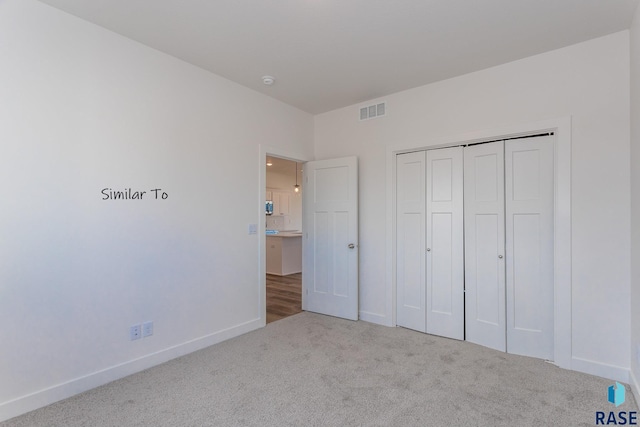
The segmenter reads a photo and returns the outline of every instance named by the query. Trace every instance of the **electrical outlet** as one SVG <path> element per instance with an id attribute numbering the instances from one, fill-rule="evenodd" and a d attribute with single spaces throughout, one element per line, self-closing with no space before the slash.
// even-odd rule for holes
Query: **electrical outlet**
<path id="1" fill-rule="evenodd" d="M 141 338 L 142 337 L 141 332 L 141 325 L 135 325 L 130 327 L 130 340 L 137 340 Z"/>
<path id="2" fill-rule="evenodd" d="M 153 321 L 151 321 L 143 323 L 142 328 L 142 336 L 144 337 L 148 337 L 153 335 Z"/>

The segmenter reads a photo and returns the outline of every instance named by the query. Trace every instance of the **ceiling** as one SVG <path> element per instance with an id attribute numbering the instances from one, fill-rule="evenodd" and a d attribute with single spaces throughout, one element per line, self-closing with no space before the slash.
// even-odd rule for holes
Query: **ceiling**
<path id="1" fill-rule="evenodd" d="M 40 0 L 43 2 L 176 57 L 313 114 L 321 113 L 415 87 L 505 63 L 629 28 L 638 0 L 90 0 Z M 275 76 L 276 83 L 266 87 L 260 78 L 265 75 Z"/>
<path id="2" fill-rule="evenodd" d="M 299 179 L 302 180 L 302 173 L 303 163 L 298 163 L 296 168 L 296 162 L 272 156 L 267 156 L 267 171 L 269 173 L 275 173 L 283 175 L 289 175 L 295 177 L 297 169 Z M 270 162 L 271 166 L 268 165 Z"/>

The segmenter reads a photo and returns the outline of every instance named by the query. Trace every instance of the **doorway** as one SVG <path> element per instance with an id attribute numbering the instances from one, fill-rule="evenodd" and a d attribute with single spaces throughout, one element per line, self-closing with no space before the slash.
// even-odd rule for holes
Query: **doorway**
<path id="1" fill-rule="evenodd" d="M 266 324 L 302 312 L 302 162 L 269 155 L 266 158 L 265 212 L 266 242 L 265 248 L 266 260 Z"/>
<path id="2" fill-rule="evenodd" d="M 259 169 L 257 211 L 259 223 L 249 225 L 249 234 L 257 234 L 259 253 L 259 267 L 258 271 L 259 285 L 258 315 L 263 326 L 267 324 L 266 297 L 266 260 L 267 222 L 265 217 L 267 189 L 267 157 L 274 157 L 304 164 L 303 178 L 307 191 L 300 189 L 304 212 L 303 221 L 304 233 L 300 233 L 302 240 L 302 310 L 354 320 L 359 317 L 358 304 L 359 291 L 358 280 L 358 167 L 357 157 L 350 157 L 312 161 L 309 157 L 266 146 L 259 145 Z"/>

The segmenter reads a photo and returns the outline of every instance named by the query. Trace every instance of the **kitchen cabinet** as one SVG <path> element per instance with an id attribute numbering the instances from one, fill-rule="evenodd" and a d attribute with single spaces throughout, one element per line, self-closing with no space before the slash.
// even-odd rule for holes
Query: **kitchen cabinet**
<path id="1" fill-rule="evenodd" d="M 290 215 L 291 211 L 291 194 L 290 192 L 274 190 L 267 190 L 267 196 L 271 193 L 271 199 L 273 202 L 273 215 L 280 216 L 286 215 Z"/>
<path id="2" fill-rule="evenodd" d="M 296 233 L 282 232 L 276 235 L 268 235 L 266 239 L 266 270 L 267 274 L 273 274 L 282 276 L 302 272 L 302 233 Z"/>

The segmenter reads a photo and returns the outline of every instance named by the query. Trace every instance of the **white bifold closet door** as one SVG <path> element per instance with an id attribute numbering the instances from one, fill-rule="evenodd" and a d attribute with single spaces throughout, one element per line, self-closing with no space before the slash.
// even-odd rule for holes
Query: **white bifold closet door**
<path id="1" fill-rule="evenodd" d="M 457 339 L 464 339 L 464 297 L 463 202 L 463 161 L 462 146 L 398 155 L 396 164 L 397 188 L 397 264 L 396 280 L 397 286 L 397 325 L 416 330 Z"/>
<path id="2" fill-rule="evenodd" d="M 454 147 L 426 151 L 426 304 L 426 333 L 462 340 L 464 338 L 464 244 L 463 221 L 463 147 Z"/>
<path id="3" fill-rule="evenodd" d="M 396 225 L 397 246 L 396 269 L 396 321 L 397 325 L 426 333 L 425 294 L 425 165 L 426 156 L 424 151 L 411 153 L 396 155 Z"/>
<path id="4" fill-rule="evenodd" d="M 397 155 L 397 222 L 397 273 L 397 324 L 415 330 L 457 339 L 462 339 L 502 351 L 553 360 L 554 354 L 554 284 L 553 270 L 554 248 L 554 136 L 541 136 Z"/>
<path id="5" fill-rule="evenodd" d="M 553 135 L 504 141 L 465 147 L 465 274 L 466 340 L 506 352 L 553 360 L 554 299 L 553 294 L 553 213 L 554 182 Z"/>
<path id="6" fill-rule="evenodd" d="M 504 172 L 504 141 L 499 141 L 466 147 L 464 151 L 464 210 L 465 246 L 465 286 L 466 340 L 502 351 L 506 351 L 505 265 L 504 261 L 505 247 Z"/>
<path id="7" fill-rule="evenodd" d="M 505 141 L 505 163 L 506 263 L 507 352 L 511 353 L 554 360 L 554 217 L 554 164 L 553 135 Z"/>

